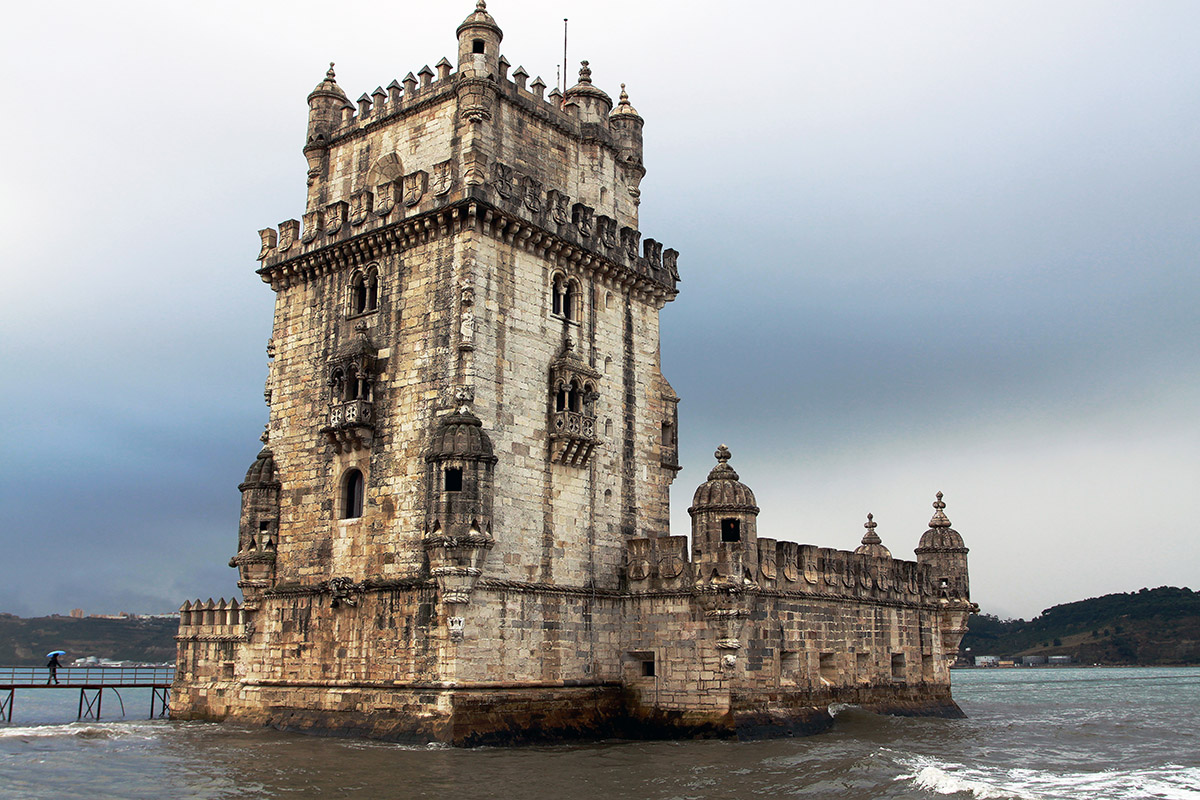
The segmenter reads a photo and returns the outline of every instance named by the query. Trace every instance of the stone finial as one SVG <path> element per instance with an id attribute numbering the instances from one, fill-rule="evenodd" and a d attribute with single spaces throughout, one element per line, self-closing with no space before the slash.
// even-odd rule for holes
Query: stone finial
<path id="1" fill-rule="evenodd" d="M 372 101 L 368 95 L 364 92 L 358 99 L 358 113 L 360 117 L 370 113 Z"/>
<path id="2" fill-rule="evenodd" d="M 332 82 L 336 82 L 336 78 L 334 69 L 335 63 L 330 61 L 329 67 L 326 74 L 326 79 Z"/>
<path id="3" fill-rule="evenodd" d="M 449 61 L 444 57 L 434 66 L 437 70 L 437 78 L 439 82 L 445 80 L 449 77 L 452 67 Z"/>
<path id="4" fill-rule="evenodd" d="M 514 81 L 520 89 L 525 89 L 528 76 L 527 72 L 522 66 L 518 66 L 517 70 L 512 75 Z"/>
<path id="5" fill-rule="evenodd" d="M 264 430 L 260 436 L 260 440 L 266 447 L 269 443 L 269 423 L 264 425 Z"/>
<path id="6" fill-rule="evenodd" d="M 875 531 L 877 524 L 873 519 L 873 513 L 867 513 L 867 522 L 863 524 L 867 531 L 860 542 L 864 545 L 881 544 L 881 540 Z"/>
<path id="7" fill-rule="evenodd" d="M 589 61 L 583 60 L 581 63 L 581 67 L 579 71 L 579 83 L 584 84 L 592 84 L 591 75 L 591 71 L 589 65 Z"/>
<path id="8" fill-rule="evenodd" d="M 741 478 L 738 474 L 728 463 L 731 457 L 731 452 L 725 444 L 721 444 L 713 454 L 719 463 L 711 470 L 708 476 L 708 481 L 719 480 L 730 480 L 737 481 Z"/>
<path id="9" fill-rule="evenodd" d="M 944 494 L 939 491 L 936 495 L 936 499 L 933 505 L 935 512 L 929 524 L 929 528 L 948 528 L 952 525 L 944 512 L 946 506 L 942 499 Z"/>
<path id="10" fill-rule="evenodd" d="M 389 97 L 388 102 L 393 106 L 397 105 L 400 102 L 402 93 L 402 86 L 394 79 L 388 86 L 387 89 Z"/>
<path id="11" fill-rule="evenodd" d="M 418 81 L 411 71 L 410 71 L 402 81 L 404 85 L 406 95 L 411 96 L 416 89 Z"/>
<path id="12" fill-rule="evenodd" d="M 421 88 L 424 89 L 428 87 L 431 83 L 434 75 L 433 71 L 426 63 L 417 74 L 420 79 Z"/>
<path id="13" fill-rule="evenodd" d="M 511 64 L 504 55 L 500 55 L 498 63 L 501 80 L 508 80 L 508 69 L 510 68 Z"/>
<path id="14" fill-rule="evenodd" d="M 543 99 L 544 92 L 546 85 L 539 74 L 530 86 L 531 90 L 539 99 Z"/>
<path id="15" fill-rule="evenodd" d="M 476 5 L 476 9 L 480 11 L 486 11 L 486 0 L 477 0 Z"/>
<path id="16" fill-rule="evenodd" d="M 638 113 L 629 100 L 629 96 L 626 90 L 626 84 L 622 83 L 619 97 L 619 101 L 615 109 L 611 112 L 613 116 L 626 115 L 634 117 L 639 117 Z"/>

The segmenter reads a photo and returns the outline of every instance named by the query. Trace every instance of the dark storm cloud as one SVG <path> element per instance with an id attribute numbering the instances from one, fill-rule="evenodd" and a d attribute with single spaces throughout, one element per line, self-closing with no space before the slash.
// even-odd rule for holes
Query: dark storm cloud
<path id="1" fill-rule="evenodd" d="M 590 58 L 597 82 L 611 92 L 624 80 L 647 124 L 641 229 L 681 251 L 682 294 L 662 312 L 664 371 L 680 394 L 684 470 L 675 486 L 673 526 L 687 530 L 686 503 L 722 440 L 734 448 L 734 464 L 759 495 L 763 533 L 844 548 L 857 542 L 866 510 L 876 513 L 885 542 L 900 556 L 917 544 L 935 490 L 946 490 L 951 518 L 972 548 L 973 595 L 991 611 L 1029 615 L 1056 601 L 1162 583 L 1193 583 L 1200 550 L 1188 532 L 1200 441 L 1197 319 L 1200 183 L 1197 29 L 1200 9 L 1189 3 L 757 3 L 732 13 L 727 3 L 495 3 L 509 58 L 553 82 L 562 15 L 572 16 L 572 55 Z M 0 611 L 163 611 L 189 597 L 231 594 L 239 480 L 258 448 L 272 296 L 253 274 L 257 229 L 302 213 L 304 97 L 331 58 L 352 97 L 452 51 L 459 11 L 432 5 L 420 14 L 351 2 L 333 13 L 297 5 L 76 4 L 54 17 L 24 8 L 0 36 L 18 122 L 0 132 L 9 160 L 0 205 L 5 243 L 0 488 L 6 552 L 18 567 L 0 587 Z M 392 34 L 364 46 L 363 19 Z"/>

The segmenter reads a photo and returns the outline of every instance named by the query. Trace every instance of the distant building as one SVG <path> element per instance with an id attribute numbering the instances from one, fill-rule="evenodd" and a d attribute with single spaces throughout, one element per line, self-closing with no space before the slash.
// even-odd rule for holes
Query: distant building
<path id="1" fill-rule="evenodd" d="M 1027 666 L 1032 666 L 1045 665 L 1047 662 L 1047 657 L 1043 655 L 1031 655 L 1027 656 L 1022 656 L 1021 661 L 1022 665 Z"/>
<path id="2" fill-rule="evenodd" d="M 70 611 L 70 617 L 73 618 L 80 619 L 84 618 L 85 614 L 83 609 L 77 608 Z"/>
<path id="3" fill-rule="evenodd" d="M 1069 655 L 1053 655 L 1048 657 L 1048 665 L 1070 665 L 1073 661 L 1073 657 Z"/>
<path id="4" fill-rule="evenodd" d="M 999 665 L 1000 657 L 993 655 L 982 655 L 975 657 L 975 666 L 980 667 L 994 667 Z"/>

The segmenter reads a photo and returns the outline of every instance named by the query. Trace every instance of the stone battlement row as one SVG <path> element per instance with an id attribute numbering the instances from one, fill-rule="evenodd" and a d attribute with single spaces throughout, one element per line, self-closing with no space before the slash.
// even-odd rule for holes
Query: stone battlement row
<path id="1" fill-rule="evenodd" d="M 866 598 L 907 602 L 934 602 L 943 595 L 928 564 L 760 537 L 757 541 L 756 558 L 749 558 L 743 565 L 743 585 L 776 590 L 839 596 L 857 600 Z M 689 557 L 687 536 L 631 538 L 627 544 L 627 574 L 631 591 L 675 590 L 712 582 L 715 576 L 698 574 L 699 567 Z"/>
<path id="2" fill-rule="evenodd" d="M 180 608 L 180 629 L 205 627 L 210 628 L 240 628 L 245 623 L 245 613 L 236 598 L 229 601 L 222 598 L 217 602 L 210 598 L 206 601 L 185 601 Z"/>

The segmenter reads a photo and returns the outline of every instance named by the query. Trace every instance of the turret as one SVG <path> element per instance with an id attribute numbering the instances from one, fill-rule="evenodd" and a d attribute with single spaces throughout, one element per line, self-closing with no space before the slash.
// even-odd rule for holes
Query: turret
<path id="1" fill-rule="evenodd" d="M 431 446 L 425 457 L 427 493 L 425 547 L 432 576 L 437 580 L 442 601 L 448 604 L 465 604 L 482 570 L 483 561 L 492 546 L 493 470 L 497 461 L 492 444 L 479 419 L 464 405 L 442 418 L 433 436 Z"/>
<path id="2" fill-rule="evenodd" d="M 941 596 L 965 601 L 969 600 L 969 587 L 967 557 L 968 551 L 960 534 L 950 527 L 951 523 L 944 512 L 943 494 L 939 491 L 933 504 L 935 512 L 929 524 L 929 529 L 923 534 L 915 551 L 918 563 L 927 564 L 931 567 L 935 589 Z"/>
<path id="3" fill-rule="evenodd" d="M 461 75 L 488 78 L 496 75 L 499 71 L 499 48 L 503 35 L 501 30 L 494 19 L 486 10 L 486 0 L 477 0 L 476 9 L 457 27 L 458 49 L 458 69 Z"/>
<path id="4" fill-rule="evenodd" d="M 308 96 L 309 114 L 307 134 L 304 154 L 308 163 L 308 185 L 313 188 L 322 174 L 331 135 L 340 124 L 342 115 L 342 109 L 350 105 L 346 95 L 336 82 L 333 62 L 331 62 L 325 77 Z M 319 193 L 310 188 L 309 197 L 309 210 L 313 210 L 313 205 Z"/>
<path id="5" fill-rule="evenodd" d="M 583 60 L 579 73 L 579 82 L 564 93 L 564 104 L 569 105 L 573 103 L 578 106 L 578 113 L 580 121 L 586 123 L 607 123 L 609 113 L 613 107 L 611 98 L 603 91 L 592 84 L 589 61 Z"/>
<path id="6" fill-rule="evenodd" d="M 274 582 L 276 554 L 279 528 L 279 501 L 281 484 L 278 479 L 272 451 L 265 445 L 246 473 L 245 480 L 239 486 L 242 496 L 238 551 L 228 564 L 239 569 L 238 587 L 242 590 L 247 610 L 254 610 L 262 591 L 271 587 Z"/>
<path id="7" fill-rule="evenodd" d="M 609 117 L 609 124 L 615 136 L 619 151 L 618 163 L 632 173 L 635 185 L 645 174 L 643 159 L 643 139 L 642 132 L 644 121 L 631 104 L 624 83 L 622 83 L 618 104 Z"/>
<path id="8" fill-rule="evenodd" d="M 723 443 L 714 454 L 719 464 L 710 471 L 707 481 L 698 487 L 688 512 L 692 519 L 692 538 L 694 571 L 698 585 L 725 585 L 737 588 L 756 583 L 757 547 L 756 517 L 759 511 L 752 491 L 739 481 L 739 475 L 728 463 L 732 454 Z"/>

